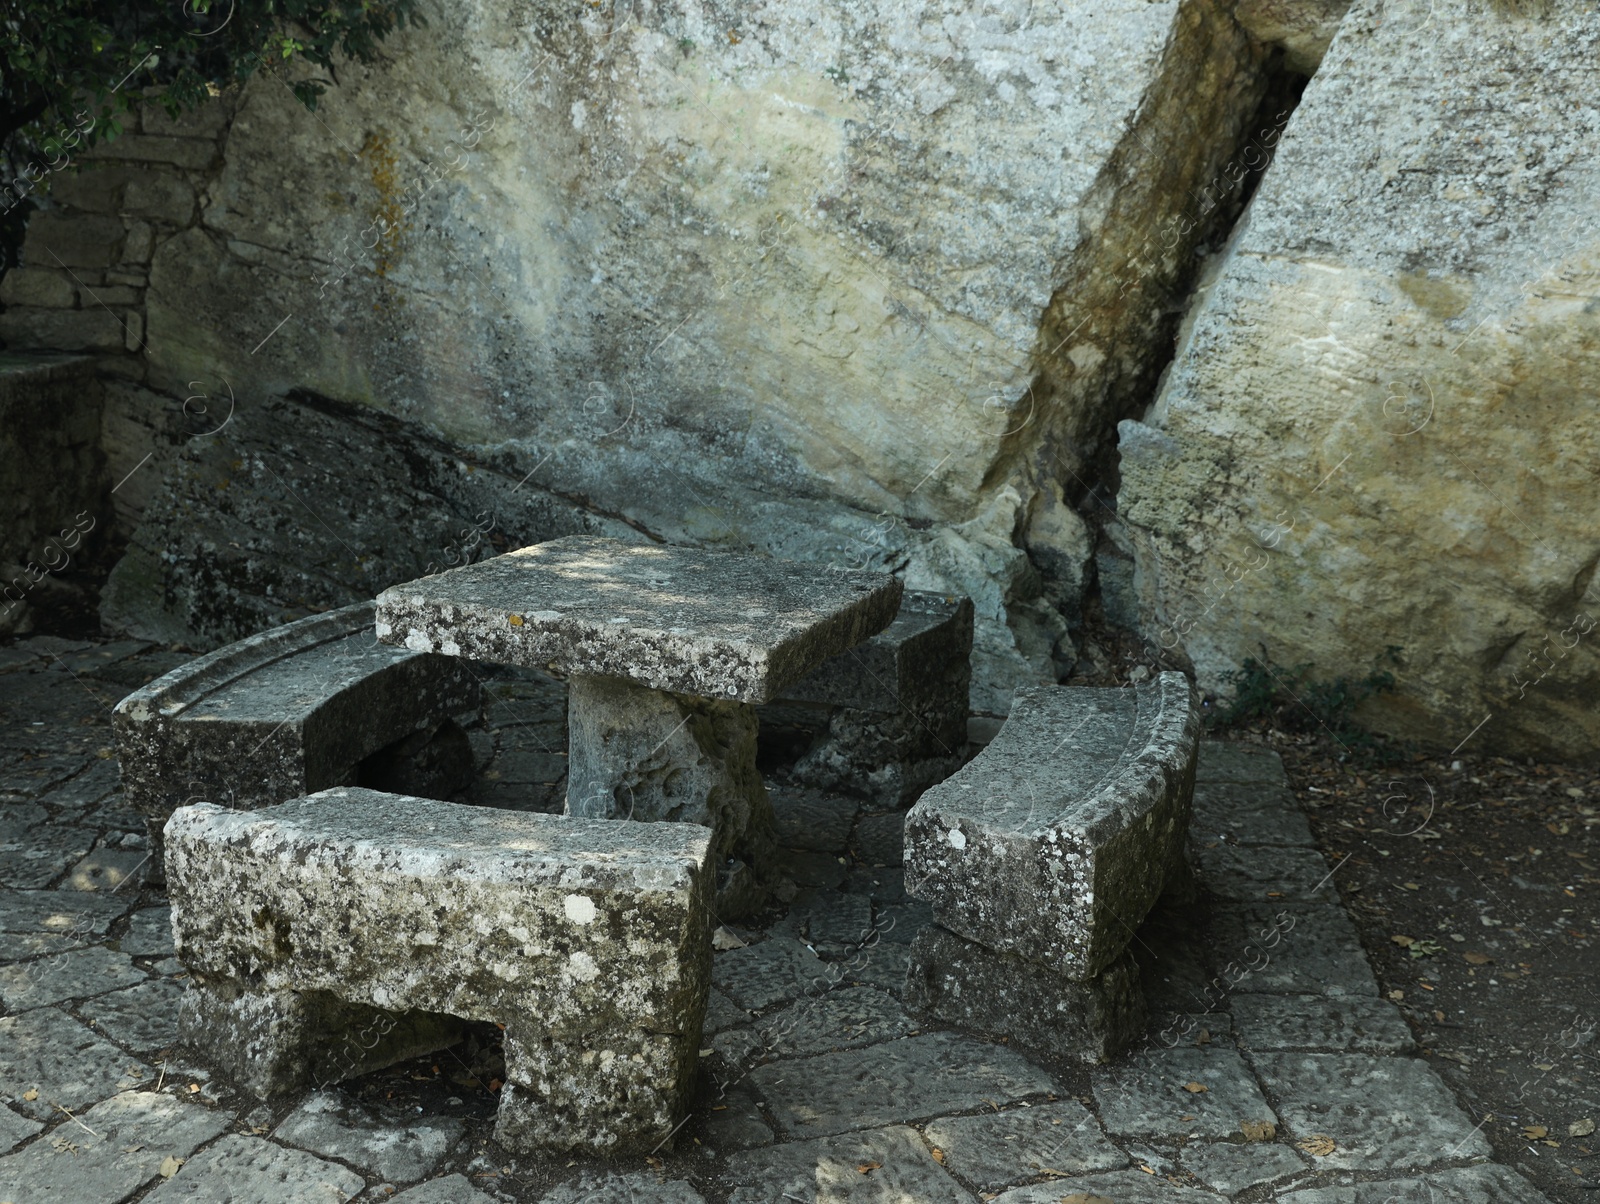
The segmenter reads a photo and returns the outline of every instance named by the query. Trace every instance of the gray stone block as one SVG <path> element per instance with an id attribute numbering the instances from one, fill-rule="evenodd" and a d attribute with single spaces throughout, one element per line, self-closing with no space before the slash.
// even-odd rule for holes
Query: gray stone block
<path id="1" fill-rule="evenodd" d="M 1070 979 L 1012 953 L 996 952 L 932 925 L 922 928 L 911 947 L 911 965 L 903 995 L 907 1009 L 917 1016 L 1008 1040 L 1051 1057 L 1090 1062 L 1107 1062 L 1143 1035 L 1148 1017 L 1136 964 L 1128 953 L 1089 979 Z"/>
<path id="2" fill-rule="evenodd" d="M 1272 899 L 1316 901 L 1337 899 L 1337 890 L 1329 881 L 1331 867 L 1316 848 L 1289 848 L 1264 845 L 1228 845 L 1214 840 L 1191 846 L 1190 852 L 1197 877 L 1214 897 L 1231 902 L 1266 902 Z"/>
<path id="3" fill-rule="evenodd" d="M 342 788 L 256 812 L 230 812 L 208 804 L 178 810 L 167 826 L 170 892 L 177 949 L 201 996 L 256 1000 L 257 1014 L 275 1014 L 274 994 L 327 995 L 349 1005 L 504 1023 L 507 1066 L 497 1135 L 509 1149 L 650 1150 L 667 1137 L 689 1106 L 710 971 L 710 833 L 696 825 L 624 823 L 477 808 Z M 270 1065 L 307 1039 L 307 1024 L 291 1025 L 265 1050 L 235 1040 L 223 1056 Z M 185 1025 L 189 1041 L 213 1041 L 201 1024 Z"/>
<path id="4" fill-rule="evenodd" d="M 1079 1204 L 1099 1204 L 1102 1200 L 1118 1204 L 1217 1204 L 1217 1198 L 1210 1193 L 1196 1189 L 1172 1185 L 1160 1177 L 1137 1171 L 1123 1171 L 1114 1173 L 1057 1179 L 1046 1183 L 1016 1188 L 997 1196 L 993 1204 L 1056 1204 L 1064 1199 Z"/>
<path id="5" fill-rule="evenodd" d="M 971 1196 L 937 1165 L 914 1130 L 904 1127 L 890 1127 L 864 1133 L 777 1145 L 731 1156 L 726 1163 L 726 1177 L 735 1187 L 728 1204 L 882 1204 L 971 1204 Z"/>
<path id="6" fill-rule="evenodd" d="M 41 1130 L 44 1126 L 41 1122 L 30 1120 L 19 1116 L 8 1108 L 0 1107 L 0 1153 L 5 1153 Z"/>
<path id="7" fill-rule="evenodd" d="M 1550 1204 L 1550 1199 L 1509 1167 L 1498 1165 L 1479 1165 L 1431 1171 L 1424 1176 L 1386 1179 L 1348 1185 L 1317 1187 L 1285 1193 L 1276 1198 L 1283 1204 Z"/>
<path id="8" fill-rule="evenodd" d="M 1292 1050 L 1355 1051 L 1378 1053 L 1398 1053 L 1413 1050 L 1415 1043 L 1410 1029 L 1394 1003 L 1362 996 L 1275 996 L 1240 993 L 1229 1002 L 1240 1043 L 1247 1048 L 1262 1051 Z"/>
<path id="9" fill-rule="evenodd" d="M 846 850 L 850 842 L 851 829 L 860 808 L 859 799 L 784 784 L 768 789 L 774 816 L 774 837 L 779 846 L 785 848 L 839 854 Z"/>
<path id="10" fill-rule="evenodd" d="M 1305 1159 L 1285 1144 L 1252 1142 L 1245 1143 L 1218 1142 L 1186 1146 L 1181 1152 L 1183 1167 L 1209 1186 L 1231 1197 L 1255 1185 L 1303 1173 L 1307 1168 Z"/>
<path id="11" fill-rule="evenodd" d="M 1090 978 L 1115 961 L 1164 888 L 1172 867 L 1180 860 L 1189 822 L 1199 724 L 1198 700 L 1193 687 L 1181 674 L 1165 673 L 1133 690 L 1020 687 L 1001 734 L 955 775 L 924 793 L 906 822 L 906 884 L 909 894 L 932 903 L 938 921 L 951 931 L 998 951 L 1015 952 L 1073 978 Z"/>
<path id="12" fill-rule="evenodd" d="M 163 1162 L 169 1158 L 186 1159 L 195 1149 L 227 1130 L 227 1117 L 167 1095 L 150 1092 L 125 1092 L 95 1105 L 78 1116 L 79 1123 L 59 1132 L 60 1141 L 37 1141 L 22 1152 L 0 1160 L 0 1199 L 17 1201 L 53 1199 L 78 1204 L 119 1204 L 161 1175 Z"/>
<path id="13" fill-rule="evenodd" d="M 767 1064 L 753 1069 L 750 1078 L 770 1104 L 773 1118 L 792 1137 L 831 1134 L 917 1120 L 1010 1102 L 1055 1091 L 1055 1084 L 1046 1073 L 1014 1051 L 945 1031 L 904 1038 L 865 1048 Z"/>
<path id="14" fill-rule="evenodd" d="M 1213 950 L 1223 970 L 1214 987 L 1226 980 L 1233 992 L 1377 997 L 1378 987 L 1355 929 L 1346 911 L 1337 903 L 1284 902 L 1280 905 L 1218 905 L 1213 918 Z"/>
<path id="15" fill-rule="evenodd" d="M 926 1140 L 943 1151 L 945 1167 L 984 1190 L 1001 1189 L 1047 1172 L 1075 1174 L 1126 1167 L 1129 1158 L 1106 1139 L 1095 1116 L 1073 1101 L 1061 1101 L 1031 1107 L 937 1120 L 924 1126 Z"/>
<path id="16" fill-rule="evenodd" d="M 23 249 L 23 260 L 32 267 L 105 268 L 117 262 L 125 234 L 124 223 L 118 217 L 74 215 L 56 212 L 43 212 L 33 215 L 28 224 Z"/>
<path id="17" fill-rule="evenodd" d="M 685 1180 L 668 1180 L 649 1172 L 626 1174 L 603 1172 L 583 1174 L 577 1181 L 556 1187 L 540 1198 L 540 1204 L 643 1204 L 646 1200 L 652 1204 L 705 1204 L 703 1197 Z"/>
<path id="18" fill-rule="evenodd" d="M 1095 1073 L 1092 1089 L 1107 1131 L 1114 1136 L 1188 1138 L 1196 1136 L 1226 1137 L 1239 1133 L 1242 1121 L 1278 1123 L 1247 1064 L 1236 1051 L 1214 1045 L 1201 1048 L 1184 1047 L 1137 1053 L 1114 1067 Z M 1313 1091 L 1317 1083 L 1306 1084 Z"/>
<path id="19" fill-rule="evenodd" d="M 8 306 L 32 306 L 45 308 L 70 309 L 76 304 L 77 290 L 66 271 L 52 270 L 53 265 L 11 268 L 0 281 L 0 303 Z"/>
<path id="20" fill-rule="evenodd" d="M 490 1197 L 474 1189 L 465 1175 L 453 1174 L 420 1185 L 393 1197 L 390 1204 L 494 1204 Z"/>
<path id="21" fill-rule="evenodd" d="M 173 1177 L 160 1184 L 146 1199 L 154 1204 L 213 1204 L 218 1200 L 233 1204 L 344 1204 L 365 1187 L 363 1179 L 349 1169 L 296 1150 L 286 1149 L 256 1137 L 228 1135 L 185 1163 Z"/>
<path id="22" fill-rule="evenodd" d="M 72 999 L 85 998 L 130 986 L 144 980 L 146 974 L 133 965 L 130 957 L 101 947 L 91 947 L 65 951 L 50 957 L 0 967 L 0 1006 L 9 1012 L 18 1012 Z"/>
<path id="23" fill-rule="evenodd" d="M 1250 783 L 1285 786 L 1288 779 L 1278 752 L 1258 745 L 1207 740 L 1201 742 L 1196 770 L 1196 784 L 1233 784 Z"/>
<path id="24" fill-rule="evenodd" d="M 35 1120 L 57 1120 L 57 1106 L 75 1109 L 155 1079 L 155 1071 L 102 1040 L 76 1020 L 48 1006 L 0 1019 L 0 1099 Z"/>
<path id="25" fill-rule="evenodd" d="M 793 768 L 794 779 L 823 788 L 857 791 L 888 805 L 904 805 L 959 768 L 964 756 L 970 691 L 973 608 L 970 599 L 907 591 L 894 622 L 880 634 L 831 659 L 783 692 L 786 700 L 833 706 L 827 731 Z"/>
<path id="26" fill-rule="evenodd" d="M 177 1042 L 182 985 L 170 978 L 150 978 L 134 986 L 94 997 L 78 1007 L 80 1014 L 99 1032 L 126 1047 L 152 1053 L 166 1049 Z"/>
<path id="27" fill-rule="evenodd" d="M 1287 786 L 1258 783 L 1197 782 L 1194 790 L 1191 840 L 1197 843 L 1219 840 L 1245 845 L 1265 845 L 1314 848 L 1316 843 L 1305 816 Z"/>
<path id="28" fill-rule="evenodd" d="M 571 535 L 384 590 L 377 602 L 377 636 L 386 643 L 496 663 L 555 668 L 570 674 L 615 677 L 657 690 L 753 704 L 768 701 L 823 661 L 848 649 L 892 623 L 903 590 L 897 577 L 875 572 L 826 573 L 808 565 L 749 555 L 658 545 L 632 545 L 609 539 Z"/>
<path id="29" fill-rule="evenodd" d="M 279 1124 L 273 1135 L 276 1140 L 322 1156 L 347 1162 L 393 1183 L 417 1180 L 432 1171 L 464 1131 L 462 1121 L 448 1117 L 412 1118 L 410 1123 L 399 1124 L 381 1118 L 372 1111 L 333 1092 L 321 1091 L 309 1095 Z"/>
<path id="30" fill-rule="evenodd" d="M 1486 1158 L 1493 1155 L 1488 1141 L 1460 1108 L 1448 1088 L 1427 1063 L 1418 1059 L 1351 1054 L 1264 1053 L 1251 1056 L 1264 1084 L 1278 1099 L 1280 1113 L 1292 1136 L 1326 1135 L 1334 1140 L 1337 1148 L 1316 1160 L 1320 1168 L 1343 1170 L 1414 1169 L 1456 1159 Z"/>
<path id="31" fill-rule="evenodd" d="M 787 937 L 769 937 L 766 941 L 716 954 L 712 972 L 713 982 L 739 1005 L 750 1010 L 760 1010 L 815 990 L 825 981 L 826 964 L 801 942 Z"/>
<path id="32" fill-rule="evenodd" d="M 54 891 L 8 891 L 0 891 L 0 959 L 13 959 L 62 950 L 97 941 L 107 935 L 112 924 L 135 900 L 117 895 L 68 896 Z"/>
<path id="33" fill-rule="evenodd" d="M 447 658 L 378 644 L 372 633 L 372 603 L 360 603 L 266 631 L 201 657 L 131 693 L 118 704 L 112 715 L 127 798 L 149 823 L 153 868 L 161 866 L 161 830 L 174 809 L 187 802 L 207 801 L 245 810 L 273 805 L 349 781 L 362 760 L 416 731 L 434 729 L 451 714 L 476 705 L 480 688 L 467 668 Z"/>

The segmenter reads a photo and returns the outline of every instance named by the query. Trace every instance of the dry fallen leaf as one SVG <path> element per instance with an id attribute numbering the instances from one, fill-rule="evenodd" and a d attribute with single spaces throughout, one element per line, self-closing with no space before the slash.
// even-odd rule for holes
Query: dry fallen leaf
<path id="1" fill-rule="evenodd" d="M 1462 955 L 1468 963 L 1474 965 L 1482 965 L 1489 964 L 1493 959 L 1487 955 L 1479 952 L 1468 952 Z"/>
<path id="2" fill-rule="evenodd" d="M 1208 1091 L 1208 1087 L 1198 1082 L 1192 1081 L 1184 1085 L 1184 1089 L 1191 1093 L 1203 1093 Z"/>
<path id="3" fill-rule="evenodd" d="M 869 1173 L 873 1170 L 882 1168 L 882 1163 L 874 1161 L 860 1164 L 856 1168 L 859 1173 L 864 1175 Z"/>
<path id="4" fill-rule="evenodd" d="M 1391 935 L 1391 941 L 1396 944 L 1404 948 L 1408 948 L 1414 944 L 1414 938 L 1406 935 L 1397 935 Z"/>
<path id="5" fill-rule="evenodd" d="M 39 1097 L 39 1093 L 37 1089 L 30 1089 L 23 1094 L 23 1100 L 30 1102 L 36 1101 Z"/>
<path id="6" fill-rule="evenodd" d="M 940 1148 L 935 1146 L 931 1148 L 931 1155 L 935 1161 L 942 1165 L 945 1164 L 946 1157 L 944 1151 Z"/>
<path id="7" fill-rule="evenodd" d="M 1060 1204 L 1115 1204 L 1110 1198 L 1088 1193 L 1078 1192 L 1061 1197 Z"/>
<path id="8" fill-rule="evenodd" d="M 1522 1132 L 1524 1137 L 1530 1139 L 1538 1139 L 1548 1137 L 1548 1131 L 1547 1127 L 1540 1125 L 1523 1126 Z"/>
<path id="9" fill-rule="evenodd" d="M 1336 1148 L 1336 1143 L 1332 1138 L 1326 1135 L 1314 1134 L 1296 1143 L 1301 1150 L 1315 1157 L 1325 1157 L 1333 1153 Z"/>
<path id="10" fill-rule="evenodd" d="M 163 1159 L 159 1167 L 159 1173 L 164 1178 L 171 1178 L 179 1171 L 185 1160 L 169 1155 Z"/>
<path id="11" fill-rule="evenodd" d="M 1596 1130 L 1596 1122 L 1592 1119 L 1586 1118 L 1574 1122 L 1568 1126 L 1568 1137 L 1580 1137 L 1592 1135 Z"/>
<path id="12" fill-rule="evenodd" d="M 1264 1142 L 1274 1140 L 1276 1135 L 1276 1127 L 1271 1121 L 1242 1121 L 1240 1127 L 1247 1142 Z"/>

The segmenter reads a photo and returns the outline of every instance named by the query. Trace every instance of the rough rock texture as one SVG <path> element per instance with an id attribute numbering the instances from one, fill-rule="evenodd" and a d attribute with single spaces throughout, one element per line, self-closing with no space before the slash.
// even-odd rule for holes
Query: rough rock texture
<path id="1" fill-rule="evenodd" d="M 1440 747 L 1579 757 L 1600 748 L 1600 588 L 1600 500 L 1592 470 L 1600 454 L 1600 313 L 1594 307 L 1600 97 L 1592 67 L 1600 47 L 1600 14 L 1585 6 L 1555 5 L 1538 21 L 1456 0 L 1409 5 L 1363 0 L 1353 8 L 1291 122 L 1246 219 L 1194 313 L 1163 391 L 1144 422 L 1121 424 L 1120 539 L 1136 553 L 1139 621 L 1149 639 L 1186 655 L 1207 689 L 1249 657 L 1307 665 L 1323 681 L 1393 668 L 1399 689 L 1369 701 L 1358 716 L 1388 732 Z"/>
<path id="2" fill-rule="evenodd" d="M 451 714 L 477 706 L 480 685 L 467 669 L 450 658 L 378 644 L 373 634 L 373 604 L 361 603 L 258 634 L 185 664 L 126 696 L 113 712 L 124 790 L 130 803 L 146 818 L 155 862 L 160 865 L 162 829 L 175 808 L 187 802 L 210 801 L 245 810 L 268 806 L 352 780 L 364 758 L 415 732 L 433 730 Z"/>
<path id="3" fill-rule="evenodd" d="M 519 447 L 537 479 L 676 542 L 727 544 L 843 566 L 907 565 L 909 585 L 970 594 L 979 607 L 979 693 L 1001 709 L 1010 683 L 1056 677 L 1050 654 L 1064 630 L 1022 549 L 1034 497 L 1067 484 L 1138 392 L 1162 316 L 1206 223 L 1187 220 L 1190 192 L 1217 175 L 1258 95 L 1260 54 L 1215 0 L 1126 0 L 1069 11 L 1019 0 L 903 5 L 894 0 L 611 7 L 534 2 L 518 7 L 465 3 L 385 48 L 391 67 L 349 69 L 312 116 L 275 79 L 246 87 L 198 224 L 157 247 L 148 300 L 151 379 L 175 392 L 203 373 L 259 397 L 299 386 L 428 421 L 459 443 Z"/>
<path id="4" fill-rule="evenodd" d="M 833 706 L 826 732 L 791 770 L 797 780 L 820 788 L 860 791 L 887 805 L 905 805 L 960 766 L 964 750 L 970 701 L 973 608 L 970 600 L 908 590 L 893 623 L 881 633 L 825 663 L 783 692 L 785 700 Z"/>
<path id="5" fill-rule="evenodd" d="M 175 399 L 123 382 L 108 384 L 104 435 L 119 523 L 132 532 L 128 550 L 112 572 L 101 599 L 101 618 L 107 628 L 202 648 L 216 647 L 314 612 L 371 599 L 387 586 L 532 542 L 583 532 L 642 539 L 627 523 L 590 511 L 550 490 L 548 478 L 526 479 L 539 458 L 470 453 L 417 426 L 364 407 L 338 404 L 317 396 L 244 398 L 209 370 L 184 385 Z"/>
<path id="6" fill-rule="evenodd" d="M 386 643 L 478 660 L 624 679 L 654 689 L 746 703 L 764 703 L 824 660 L 843 652 L 891 624 L 902 595 L 902 582 L 886 573 L 866 571 L 820 574 L 811 566 L 756 556 L 574 536 L 544 543 L 385 590 L 377 601 L 377 636 Z"/>
<path id="7" fill-rule="evenodd" d="M 326 992 L 343 1001 L 401 1013 L 414 1010 L 506 1024 L 507 1081 L 501 1096 L 498 1138 L 511 1149 L 649 1150 L 666 1138 L 689 1104 L 710 971 L 709 834 L 690 824 L 625 824 L 453 805 L 345 787 L 258 812 L 229 812 L 208 804 L 180 809 L 167 826 L 169 877 L 177 951 L 201 993 Z M 349 1029 L 344 1035 L 358 1050 L 366 1045 Z M 190 1041 L 206 1037 L 191 1026 Z"/>
<path id="8" fill-rule="evenodd" d="M 1345 14 L 1351 5 L 1351 0 L 1240 0 L 1235 9 L 1236 20 L 1256 39 L 1281 46 L 1285 53 L 1285 67 L 1308 76 L 1317 70 Z M 1428 13 L 1428 0 L 1383 0 L 1384 9 L 1394 18 L 1420 24 Z"/>
<path id="9" fill-rule="evenodd" d="M 955 775 L 926 792 L 908 815 L 905 832 L 907 893 L 931 903 L 939 924 L 992 950 L 1013 952 L 1079 981 L 1100 973 L 1124 950 L 1180 860 L 1189 822 L 1200 723 L 1197 695 L 1182 674 L 1164 673 L 1132 690 L 1021 687 L 1000 735 Z"/>
<path id="10" fill-rule="evenodd" d="M 1090 1062 L 1107 1062 L 1144 1035 L 1148 1014 L 1137 965 L 1127 952 L 1088 980 L 1073 980 L 1013 953 L 998 953 L 930 924 L 919 931 L 911 947 L 911 964 L 903 996 L 907 1010 L 928 1020 L 1010 1040 L 1020 1048 L 1058 1058 Z"/>

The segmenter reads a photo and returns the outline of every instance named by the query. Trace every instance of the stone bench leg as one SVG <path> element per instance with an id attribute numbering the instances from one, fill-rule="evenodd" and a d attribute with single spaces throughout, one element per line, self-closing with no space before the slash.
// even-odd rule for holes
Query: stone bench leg
<path id="1" fill-rule="evenodd" d="M 697 1038 L 685 1033 L 654 1033 L 635 1027 L 558 1036 L 551 1034 L 542 1018 L 508 1022 L 505 1031 L 506 1081 L 502 1089 L 495 1138 L 509 1150 L 562 1150 L 583 1146 L 604 1148 L 608 1153 L 652 1153 L 667 1140 L 692 1103 L 698 1069 Z"/>
<path id="2" fill-rule="evenodd" d="M 225 980 L 203 983 L 193 980 L 181 999 L 178 1039 L 259 1099 L 268 1099 L 321 1083 L 337 1082 L 451 1046 L 466 1037 L 466 1026 L 457 1018 L 423 1012 L 391 1013 L 366 1005 L 343 1001 L 324 991 L 254 991 Z"/>
<path id="3" fill-rule="evenodd" d="M 755 706 L 733 701 L 707 699 L 652 689 L 613 677 L 573 675 L 569 683 L 569 748 L 567 814 L 582 817 L 695 823 L 713 829 L 713 847 L 720 857 L 736 856 L 763 867 L 773 847 L 771 806 L 756 761 L 757 712 Z"/>

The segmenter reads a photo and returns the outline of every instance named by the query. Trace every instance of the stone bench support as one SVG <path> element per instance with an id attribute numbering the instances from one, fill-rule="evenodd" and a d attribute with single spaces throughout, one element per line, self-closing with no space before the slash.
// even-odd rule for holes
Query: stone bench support
<path id="1" fill-rule="evenodd" d="M 690 1107 L 710 971 L 710 839 L 695 825 L 623 823 L 463 806 L 339 787 L 256 812 L 231 812 L 209 804 L 180 808 L 166 826 L 169 876 L 177 954 L 192 976 L 181 1037 L 263 1096 L 353 1074 L 452 1043 L 463 1020 L 504 1024 L 507 1079 L 501 1091 L 497 1139 L 515 1151 L 649 1152 L 668 1137 Z"/>

